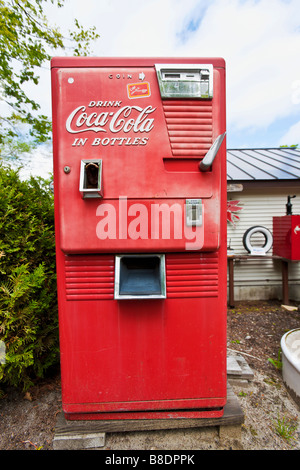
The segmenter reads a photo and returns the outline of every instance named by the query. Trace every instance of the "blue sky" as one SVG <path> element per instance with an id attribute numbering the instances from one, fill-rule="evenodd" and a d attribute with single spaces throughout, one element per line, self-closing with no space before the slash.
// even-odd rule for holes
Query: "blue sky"
<path id="1" fill-rule="evenodd" d="M 227 148 L 277 147 L 282 144 L 291 145 L 300 143 L 300 0 L 294 0 L 125 0 L 65 0 L 65 6 L 57 11 L 49 2 L 45 11 L 51 23 L 60 27 L 66 34 L 75 17 L 86 27 L 95 25 L 101 38 L 93 45 L 93 56 L 120 57 L 136 56 L 207 57 L 222 57 L 226 60 L 227 70 Z M 42 70 L 40 89 L 34 91 L 36 99 L 40 93 L 39 99 L 45 112 L 50 113 L 50 92 L 49 69 Z"/>

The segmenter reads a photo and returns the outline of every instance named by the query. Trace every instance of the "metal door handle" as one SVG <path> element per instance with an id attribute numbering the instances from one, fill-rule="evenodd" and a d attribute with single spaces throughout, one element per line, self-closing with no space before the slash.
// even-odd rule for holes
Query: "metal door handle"
<path id="1" fill-rule="evenodd" d="M 226 134 L 226 132 L 217 137 L 217 138 L 213 143 L 211 147 L 203 159 L 199 164 L 199 167 L 200 171 L 208 171 L 212 165 L 215 158 L 221 145 Z"/>

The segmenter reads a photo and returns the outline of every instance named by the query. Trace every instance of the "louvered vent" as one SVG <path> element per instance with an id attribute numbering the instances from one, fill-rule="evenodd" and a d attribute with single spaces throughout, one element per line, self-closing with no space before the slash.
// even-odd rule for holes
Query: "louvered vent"
<path id="1" fill-rule="evenodd" d="M 114 299 L 114 256 L 110 255 L 75 255 L 73 256 L 66 256 L 65 260 L 66 292 L 67 300 L 99 300 Z"/>
<path id="2" fill-rule="evenodd" d="M 218 258 L 216 254 L 168 254 L 166 257 L 166 272 L 167 298 L 194 297 L 216 297 L 218 294 Z"/>
<path id="3" fill-rule="evenodd" d="M 217 255 L 213 254 L 166 254 L 166 276 L 167 298 L 202 297 L 214 297 L 218 295 L 218 260 Z M 114 255 L 75 255 L 73 256 L 66 256 L 65 261 L 66 289 L 66 294 L 67 300 L 114 300 Z"/>
<path id="4" fill-rule="evenodd" d="M 198 100 L 164 100 L 163 106 L 169 137 L 173 156 L 180 157 L 203 157 L 212 145 L 212 101 Z"/>

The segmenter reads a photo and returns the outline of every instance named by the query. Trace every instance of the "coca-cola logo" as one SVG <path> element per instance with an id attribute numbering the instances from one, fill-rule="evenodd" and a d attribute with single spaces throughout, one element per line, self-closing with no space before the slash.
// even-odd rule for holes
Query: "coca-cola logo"
<path id="1" fill-rule="evenodd" d="M 157 109 L 150 105 L 144 108 L 137 106 L 131 106 L 127 105 L 120 108 L 115 112 L 114 111 L 96 112 L 94 110 L 88 114 L 86 105 L 79 106 L 71 112 L 66 121 L 66 129 L 69 133 L 74 134 L 90 131 L 97 132 L 110 132 L 115 133 L 122 132 L 127 133 L 131 131 L 137 133 L 150 132 L 154 126 L 154 119 L 151 114 Z"/>

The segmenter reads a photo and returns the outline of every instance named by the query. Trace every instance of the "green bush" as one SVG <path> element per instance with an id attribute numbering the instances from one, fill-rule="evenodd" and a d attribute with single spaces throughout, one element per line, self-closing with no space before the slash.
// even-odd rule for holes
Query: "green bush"
<path id="1" fill-rule="evenodd" d="M 53 196 L 49 188 L 49 182 L 41 178 L 34 178 L 24 181 L 20 180 L 19 171 L 0 165 L 0 344 L 5 350 L 5 359 L 0 360 L 0 383 L 28 388 L 36 378 L 43 377 L 48 368 L 58 363 L 58 331 L 55 257 L 54 219 Z"/>

